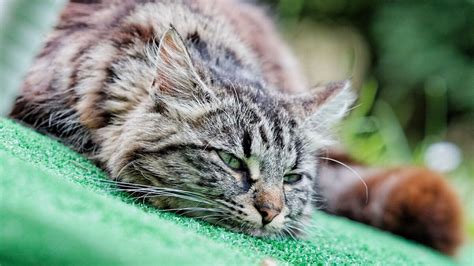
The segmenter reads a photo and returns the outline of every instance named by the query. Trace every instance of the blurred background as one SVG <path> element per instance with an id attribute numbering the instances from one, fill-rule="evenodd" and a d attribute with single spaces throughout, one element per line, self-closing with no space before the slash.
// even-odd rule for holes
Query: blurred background
<path id="1" fill-rule="evenodd" d="M 474 0 L 400 0 L 396 1 L 346 0 L 259 0 L 267 7 L 301 63 L 301 67 L 310 84 L 316 84 L 353 77 L 354 87 L 359 91 L 359 102 L 341 128 L 341 138 L 352 155 L 361 160 L 376 165 L 395 165 L 406 164 L 423 165 L 446 174 L 448 181 L 456 187 L 466 208 L 466 226 L 472 240 L 474 233 Z"/>
<path id="2" fill-rule="evenodd" d="M 473 0 L 404 0 L 392 1 L 358 0 L 259 0 L 274 16 L 279 28 L 301 63 L 301 68 L 312 85 L 352 77 L 355 88 L 359 91 L 360 99 L 353 111 L 341 128 L 341 138 L 351 153 L 360 160 L 377 165 L 391 165 L 408 164 L 423 165 L 445 173 L 449 181 L 456 187 L 466 208 L 466 227 L 472 240 L 474 236 L 474 6 Z M 54 23 L 65 0 L 0 0 L 0 115 L 7 114 L 22 78 L 34 55 L 40 47 L 45 34 Z"/>

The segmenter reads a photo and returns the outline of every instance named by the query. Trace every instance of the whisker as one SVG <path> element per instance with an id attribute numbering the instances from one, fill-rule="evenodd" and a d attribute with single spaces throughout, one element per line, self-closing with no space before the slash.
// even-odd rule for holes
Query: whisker
<path id="1" fill-rule="evenodd" d="M 123 171 L 129 167 L 129 166 L 134 164 L 136 160 L 133 160 L 131 161 L 122 167 L 119 171 L 117 175 L 117 177 L 120 177 Z"/>
<path id="2" fill-rule="evenodd" d="M 191 216 L 191 218 L 198 219 L 200 219 L 206 221 L 205 219 L 217 217 L 216 218 L 222 217 L 222 215 L 220 214 L 209 214 L 211 215 L 195 216 Z"/>
<path id="3" fill-rule="evenodd" d="M 235 230 L 240 228 L 241 232 L 251 232 L 257 229 L 243 219 L 242 215 L 236 213 L 237 210 L 241 209 L 238 204 L 234 204 L 205 194 L 200 192 L 183 190 L 183 189 L 163 187 L 152 185 L 158 181 L 146 171 L 141 171 L 140 167 L 135 160 L 128 163 L 120 169 L 114 179 L 101 178 L 100 176 L 88 178 L 85 180 L 94 181 L 104 185 L 106 191 L 117 192 L 125 192 L 130 194 L 135 200 L 144 202 L 148 199 L 166 197 L 193 202 L 188 205 L 195 205 L 195 207 L 189 207 L 162 209 L 155 209 L 159 212 L 177 212 L 181 215 L 186 215 L 193 218 L 210 221 L 214 224 L 225 225 Z M 308 234 L 308 230 L 311 226 L 298 221 L 289 220 L 279 232 L 271 232 L 272 235 L 280 239 L 289 238 L 293 240 L 297 240 L 300 233 Z M 143 176 L 142 183 L 148 183 L 150 184 L 131 183 L 121 179 L 126 176 L 131 179 L 130 173 L 136 177 Z M 325 198 L 320 198 L 311 192 L 308 200 L 312 202 L 321 202 Z M 333 159 L 324 157 L 319 158 L 332 161 L 336 161 L 350 170 L 355 174 L 365 183 L 359 175 L 349 167 Z M 366 184 L 366 195 L 368 193 Z"/>
<path id="4" fill-rule="evenodd" d="M 137 200 L 142 199 L 159 196 L 165 196 L 174 197 L 210 205 L 214 203 L 206 198 L 205 198 L 203 194 L 194 192 L 177 189 L 158 187 L 139 184 L 125 182 L 119 181 L 114 181 L 102 179 L 95 179 L 101 182 L 113 185 L 120 186 L 116 189 L 112 189 L 112 191 L 122 191 L 127 192 L 133 195 L 135 193 L 147 193 L 138 197 L 135 197 Z"/>
<path id="5" fill-rule="evenodd" d="M 287 223 L 286 226 L 291 229 L 297 231 L 301 232 L 305 234 L 308 234 L 309 232 L 305 226 L 301 223 L 297 224 L 293 224 L 290 222 L 291 223 Z M 295 220 L 294 222 L 296 222 Z M 298 225 L 300 226 L 297 226 Z"/>
<path id="6" fill-rule="evenodd" d="M 191 194 L 202 197 L 204 197 L 206 200 L 208 196 L 204 194 L 197 192 L 181 190 L 180 189 L 166 188 L 166 189 L 170 191 L 181 192 Z M 151 181 L 151 177 L 145 174 L 141 171 L 139 171 L 142 176 L 146 179 L 150 181 L 150 183 L 154 183 Z M 134 164 L 134 168 L 138 170 L 135 166 Z"/>
<path id="7" fill-rule="evenodd" d="M 111 184 L 117 185 L 120 187 L 116 190 L 128 191 L 132 191 L 133 193 L 133 189 L 134 189 L 139 192 L 150 190 L 155 191 L 173 192 L 182 193 L 188 195 L 193 195 L 203 197 L 207 195 L 205 195 L 200 193 L 189 191 L 171 188 L 160 187 L 145 185 L 141 184 L 124 182 L 118 181 L 114 181 L 103 179 L 98 178 L 97 180 L 101 182 Z"/>
<path id="8" fill-rule="evenodd" d="M 296 237 L 289 227 L 283 227 L 283 230 L 294 240 L 296 240 Z"/>
<path id="9" fill-rule="evenodd" d="M 365 188 L 365 198 L 366 196 L 365 204 L 368 204 L 369 194 L 368 190 L 368 186 L 359 173 L 349 166 L 335 159 L 334 159 L 327 157 L 319 157 L 317 158 L 323 159 L 337 163 L 341 165 L 347 169 L 357 177 L 358 177 L 360 181 L 361 181 Z"/>
<path id="10" fill-rule="evenodd" d="M 141 196 L 137 198 L 143 198 L 162 197 L 170 197 L 179 198 L 185 200 L 207 204 L 212 204 L 212 202 L 198 198 L 188 195 L 184 195 L 173 193 L 166 191 L 152 191 L 145 197 L 146 196 Z"/>

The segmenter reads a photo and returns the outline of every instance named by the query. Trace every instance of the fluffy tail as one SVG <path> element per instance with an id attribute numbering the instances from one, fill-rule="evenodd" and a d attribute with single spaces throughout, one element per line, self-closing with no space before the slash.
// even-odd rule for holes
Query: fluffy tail
<path id="1" fill-rule="evenodd" d="M 371 168 L 354 162 L 336 155 L 338 161 L 340 161 L 359 173 L 362 180 L 344 166 L 334 161 L 330 161 L 322 167 L 320 189 L 326 200 L 325 211 L 342 216 L 380 228 L 427 245 L 452 256 L 462 242 L 462 213 L 460 204 L 456 195 L 453 190 L 445 181 L 442 176 L 432 171 L 423 168 L 403 167 L 388 169 L 381 169 Z"/>

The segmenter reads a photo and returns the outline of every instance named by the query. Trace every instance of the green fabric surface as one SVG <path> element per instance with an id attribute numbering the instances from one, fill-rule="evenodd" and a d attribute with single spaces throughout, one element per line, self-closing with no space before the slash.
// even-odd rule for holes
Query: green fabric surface
<path id="1" fill-rule="evenodd" d="M 109 264 L 144 265 L 257 265 L 265 258 L 271 257 L 283 264 L 320 264 L 447 265 L 456 264 L 453 260 L 423 246 L 367 226 L 319 212 L 315 212 L 309 236 L 304 240 L 272 240 L 256 238 L 236 233 L 192 219 L 160 211 L 135 202 L 112 186 L 103 184 L 100 179 L 106 178 L 105 174 L 86 159 L 51 138 L 39 134 L 10 120 L 0 118 L 0 264 L 84 264 L 105 265 Z"/>

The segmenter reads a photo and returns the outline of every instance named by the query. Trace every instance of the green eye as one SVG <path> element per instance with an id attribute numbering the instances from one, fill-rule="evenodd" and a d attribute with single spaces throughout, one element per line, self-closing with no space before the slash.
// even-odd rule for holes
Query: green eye
<path id="1" fill-rule="evenodd" d="M 242 161 L 233 155 L 226 152 L 220 151 L 217 152 L 223 162 L 232 169 L 235 170 L 239 170 L 243 168 L 243 166 L 244 166 Z"/>
<path id="2" fill-rule="evenodd" d="M 285 184 L 294 184 L 302 180 L 302 175 L 298 174 L 287 174 L 289 175 L 285 175 L 283 179 Z"/>

